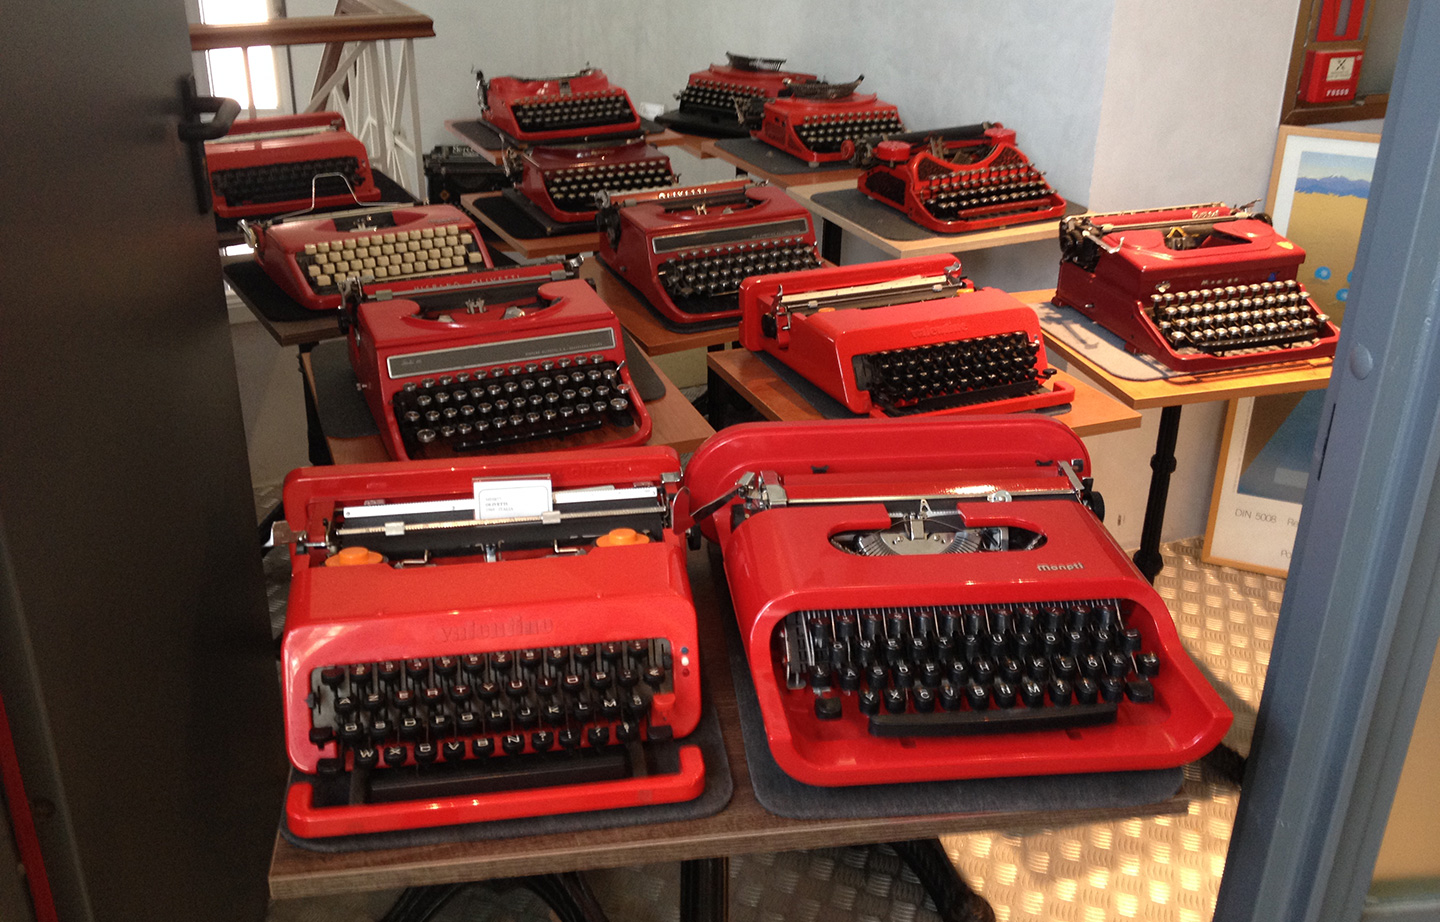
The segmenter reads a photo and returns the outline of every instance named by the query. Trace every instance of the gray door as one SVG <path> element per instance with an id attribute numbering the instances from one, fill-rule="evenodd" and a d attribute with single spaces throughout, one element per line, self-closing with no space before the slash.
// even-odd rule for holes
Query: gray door
<path id="1" fill-rule="evenodd" d="M 240 411 L 211 215 L 198 213 L 185 145 L 178 140 L 179 86 L 192 69 L 182 0 L 124 3 L 79 1 L 37 5 L 7 20 L 4 55 L 0 55 L 0 232 L 0 581 L 0 685 L 62 920 L 258 919 L 264 912 L 266 867 L 283 789 L 284 760 L 275 667 L 268 631 Z"/>

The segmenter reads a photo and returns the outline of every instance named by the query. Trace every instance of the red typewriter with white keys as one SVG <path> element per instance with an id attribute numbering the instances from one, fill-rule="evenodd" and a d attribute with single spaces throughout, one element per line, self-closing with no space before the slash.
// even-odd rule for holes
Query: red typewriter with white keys
<path id="1" fill-rule="evenodd" d="M 828 786 L 1166 768 L 1201 757 L 1219 742 L 1232 716 L 1185 652 L 1165 605 L 1092 513 L 1087 449 L 1068 427 L 1033 415 L 944 419 L 739 425 L 703 444 L 687 467 L 688 517 L 719 544 L 770 751 L 783 771 L 805 784 Z"/>
<path id="2" fill-rule="evenodd" d="M 242 222 L 241 226 L 260 266 L 272 280 L 300 305 L 313 310 L 335 309 L 342 303 L 341 284 L 352 277 L 361 281 L 373 297 L 401 295 L 439 286 L 450 286 L 479 280 L 494 263 L 473 220 L 450 205 L 407 205 L 394 207 L 362 209 L 254 223 Z"/>
<path id="3" fill-rule="evenodd" d="M 752 275 L 813 268 L 820 266 L 811 214 L 780 189 L 743 179 L 690 187 L 605 196 L 597 220 L 603 232 L 598 253 L 602 261 L 641 293 L 665 324 L 677 328 L 732 320 L 739 316 L 738 294 L 742 280 Z"/>
<path id="4" fill-rule="evenodd" d="M 1068 404 L 1075 394 L 1072 385 L 1051 380 L 1056 371 L 1049 366 L 1036 313 L 1000 289 L 976 288 L 962 276 L 955 256 L 939 255 L 747 278 L 740 287 L 740 343 L 748 349 L 775 357 L 856 413 L 880 417 L 949 413 L 1003 413 Z"/>
<path id="5" fill-rule="evenodd" d="M 1067 205 L 1015 144 L 1015 132 L 998 123 L 981 124 L 887 137 L 881 136 L 861 141 L 851 161 L 870 167 L 858 180 L 859 189 L 870 198 L 897 209 L 922 227 L 941 233 L 959 233 L 1059 218 Z"/>
<path id="6" fill-rule="evenodd" d="M 785 89 L 794 84 L 816 82 L 816 75 L 783 70 L 784 59 L 745 56 L 726 52 L 727 64 L 713 64 L 707 69 L 690 74 L 686 86 L 677 96 L 679 103 L 678 112 L 684 116 L 719 127 L 740 129 L 739 110 L 752 100 L 769 100 L 777 98 Z"/>
<path id="7" fill-rule="evenodd" d="M 502 76 L 486 80 L 482 72 L 477 72 L 477 87 L 483 118 L 496 129 L 520 144 L 538 144 L 571 141 L 588 138 L 632 136 L 641 134 L 641 121 L 625 89 L 612 85 L 601 69 L 588 67 L 574 74 L 537 78 Z"/>
<path id="8" fill-rule="evenodd" d="M 557 263 L 494 270 L 460 284 L 401 297 L 362 300 L 373 292 L 353 290 L 348 301 L 351 363 L 390 456 L 395 459 L 445 458 L 498 451 L 551 451 L 568 448 L 639 445 L 647 442 L 653 423 L 630 377 L 619 321 L 592 288 Z"/>
<path id="9" fill-rule="evenodd" d="M 204 144 L 216 215 L 230 219 L 316 207 L 322 208 L 377 201 L 382 197 L 375 183 L 365 146 L 345 128 L 344 118 L 337 112 L 318 112 L 236 121 L 227 135 Z"/>
<path id="10" fill-rule="evenodd" d="M 1075 309 L 1123 338 L 1128 349 L 1153 357 L 1170 368 L 1190 373 L 1334 356 L 1339 333 L 1296 278 L 1306 252 L 1276 231 L 1265 215 L 1212 203 L 1168 209 L 1067 217 L 1059 227 L 1062 258 L 1054 303 Z"/>
<path id="11" fill-rule="evenodd" d="M 834 84 L 815 82 L 789 85 L 779 98 L 771 100 L 752 99 L 743 107 L 742 120 L 750 127 L 753 136 L 808 163 L 815 164 L 848 160 L 854 142 L 867 137 L 904 132 L 897 106 L 878 100 L 875 94 L 856 93 L 862 77 L 850 83 Z"/>
<path id="12" fill-rule="evenodd" d="M 553 221 L 564 223 L 589 223 L 595 220 L 598 208 L 597 197 L 602 192 L 618 193 L 672 186 L 677 179 L 668 157 L 657 148 L 640 139 L 614 143 L 561 147 L 534 147 L 524 150 L 508 149 L 503 157 L 507 173 L 516 180 L 519 191 Z"/>
<path id="13" fill-rule="evenodd" d="M 296 535 L 282 661 L 287 748 L 295 774 L 287 797 L 286 826 L 298 837 L 316 838 L 692 801 L 704 788 L 705 768 L 700 748 L 685 739 L 697 725 L 701 708 L 695 613 L 686 572 L 684 539 L 672 528 L 671 507 L 681 468 L 673 450 L 657 447 L 590 453 L 306 468 L 287 477 L 284 493 L 287 522 Z"/>

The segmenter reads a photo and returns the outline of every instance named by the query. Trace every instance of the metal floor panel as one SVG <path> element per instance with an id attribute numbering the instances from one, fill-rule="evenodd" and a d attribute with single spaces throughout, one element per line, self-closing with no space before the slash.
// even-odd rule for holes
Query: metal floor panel
<path id="1" fill-rule="evenodd" d="M 1240 793 L 1233 784 L 1194 765 L 1186 767 L 1183 790 L 1191 800 L 1188 813 L 1067 827 L 973 833 L 942 838 L 947 853 L 969 884 L 991 901 L 999 922 L 1099 922 L 1129 918 L 1153 922 L 1210 922 Z M 1173 613 L 1185 647 L 1200 664 L 1237 717 L 1225 743 L 1243 755 L 1248 751 L 1285 580 L 1200 563 L 1201 540 L 1196 538 L 1163 546 L 1165 566 L 1155 585 Z M 916 878 L 887 847 L 877 846 L 735 856 L 730 861 L 731 920 L 745 922 L 936 922 L 939 918 Z M 679 865 L 665 863 L 589 872 L 589 883 L 613 922 L 679 922 Z M 273 903 L 269 920 L 379 919 L 380 901 L 352 898 Z M 266 571 L 277 632 L 281 626 L 289 575 L 287 553 L 278 549 L 267 556 Z M 521 918 L 536 907 L 510 905 L 497 918 Z M 486 902 L 484 887 L 452 908 Z M 447 907 L 444 919 L 466 918 Z"/>

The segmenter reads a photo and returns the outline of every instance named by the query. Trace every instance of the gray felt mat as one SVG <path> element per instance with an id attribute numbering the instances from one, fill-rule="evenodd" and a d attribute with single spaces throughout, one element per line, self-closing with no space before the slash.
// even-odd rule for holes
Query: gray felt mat
<path id="1" fill-rule="evenodd" d="M 498 150 L 508 147 L 526 147 L 530 142 L 520 142 L 486 122 L 478 120 L 451 121 L 450 128 L 469 142 L 484 150 Z M 647 135 L 659 133 L 664 130 L 664 126 L 643 117 L 640 121 L 640 131 Z M 573 144 L 585 141 L 585 136 L 566 140 L 546 142 L 548 144 Z M 598 141 L 612 141 L 622 136 L 604 135 L 591 138 Z M 544 146 L 539 143 L 532 146 Z"/>
<path id="2" fill-rule="evenodd" d="M 887 240 L 905 242 L 951 238 L 962 239 L 972 233 L 981 233 L 981 231 L 956 234 L 937 233 L 914 223 L 903 211 L 875 200 L 861 192 L 857 187 L 833 190 L 812 196 L 813 202 Z M 1077 214 L 1086 212 L 1085 206 L 1069 201 L 1065 214 Z"/>
<path id="3" fill-rule="evenodd" d="M 783 772 L 771 755 L 739 632 L 727 601 L 721 618 L 727 624 L 727 642 L 750 778 L 758 802 L 773 814 L 796 819 L 861 818 L 983 812 L 1038 811 L 1141 806 L 1165 800 L 1180 789 L 1184 774 L 1181 768 L 1142 771 L 906 783 L 825 788 L 800 783 Z"/>
<path id="4" fill-rule="evenodd" d="M 1165 366 L 1153 358 L 1128 351 L 1122 338 L 1070 307 L 1053 305 L 1050 301 L 1029 305 L 1038 313 L 1044 333 L 1064 342 L 1076 351 L 1086 355 L 1094 364 L 1115 377 L 1139 381 L 1157 380 L 1182 374 Z"/>
<path id="5" fill-rule="evenodd" d="M 845 160 L 813 165 L 762 141 L 750 137 L 722 139 L 716 142 L 716 147 L 739 158 L 747 164 L 775 175 L 786 175 L 805 174 L 817 177 L 822 182 L 826 173 L 856 168 Z"/>

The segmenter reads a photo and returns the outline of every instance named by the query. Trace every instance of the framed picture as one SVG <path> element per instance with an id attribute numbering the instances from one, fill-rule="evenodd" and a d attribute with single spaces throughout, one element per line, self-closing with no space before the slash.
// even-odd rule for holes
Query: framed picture
<path id="1" fill-rule="evenodd" d="M 1299 394 L 1248 398 L 1230 402 L 1202 557 L 1207 561 L 1283 576 L 1287 573 L 1323 403 L 1322 389 Z M 1338 325 L 1342 322 L 1379 143 L 1379 135 L 1284 126 L 1280 131 L 1266 208 L 1276 229 L 1307 252 L 1298 277 L 1320 309 Z"/>

